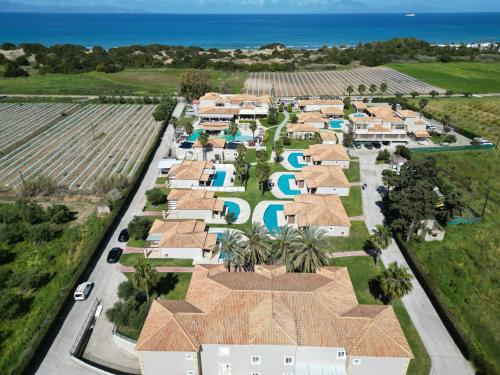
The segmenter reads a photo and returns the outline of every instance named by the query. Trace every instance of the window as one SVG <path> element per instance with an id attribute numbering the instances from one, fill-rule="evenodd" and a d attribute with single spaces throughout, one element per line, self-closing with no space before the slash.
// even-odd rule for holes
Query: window
<path id="1" fill-rule="evenodd" d="M 261 373 L 259 372 L 251 372 L 251 375 L 261 375 Z"/>
<path id="2" fill-rule="evenodd" d="M 354 358 L 352 364 L 356 366 L 362 365 L 361 364 L 361 359 L 357 358 Z"/>
<path id="3" fill-rule="evenodd" d="M 293 373 L 289 372 L 285 373 L 282 374 L 284 375 L 293 375 Z"/>
<path id="4" fill-rule="evenodd" d="M 290 356 L 285 356 L 284 359 L 284 365 L 293 365 L 294 363 L 294 357 Z"/>
<path id="5" fill-rule="evenodd" d="M 190 361 L 192 361 L 194 358 L 193 354 L 185 354 L 185 360 Z"/>
<path id="6" fill-rule="evenodd" d="M 337 350 L 337 353 L 336 358 L 339 359 L 345 359 L 346 355 L 346 354 L 345 350 Z"/>
<path id="7" fill-rule="evenodd" d="M 251 364 L 254 365 L 260 365 L 261 363 L 261 357 L 259 356 L 251 356 Z"/>
<path id="8" fill-rule="evenodd" d="M 195 372 L 192 370 L 188 370 L 186 373 L 186 375 L 195 375 Z"/>
<path id="9" fill-rule="evenodd" d="M 226 357 L 230 355 L 230 349 L 227 347 L 219 347 L 218 350 L 218 355 L 221 356 Z"/>

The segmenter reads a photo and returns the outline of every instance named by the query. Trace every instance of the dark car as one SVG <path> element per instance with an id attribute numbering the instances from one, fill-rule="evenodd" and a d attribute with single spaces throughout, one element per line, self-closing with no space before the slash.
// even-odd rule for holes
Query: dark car
<path id="1" fill-rule="evenodd" d="M 121 248 L 115 247 L 110 250 L 107 256 L 107 262 L 110 263 L 117 263 L 123 251 Z"/>
<path id="2" fill-rule="evenodd" d="M 129 238 L 129 234 L 127 229 L 123 229 L 120 233 L 118 237 L 118 241 L 121 242 L 127 242 Z"/>
<path id="3" fill-rule="evenodd" d="M 371 150 L 372 148 L 373 150 L 373 144 L 369 143 L 367 143 L 363 146 L 366 148 Z"/>
<path id="4" fill-rule="evenodd" d="M 382 141 L 382 144 L 386 146 L 389 146 L 390 145 L 390 141 Z"/>
<path id="5" fill-rule="evenodd" d="M 360 149 L 361 148 L 361 144 L 357 143 L 354 143 L 354 146 L 356 149 Z"/>
<path id="6" fill-rule="evenodd" d="M 374 142 L 373 145 L 374 148 L 379 149 L 381 148 L 381 144 L 377 142 Z"/>

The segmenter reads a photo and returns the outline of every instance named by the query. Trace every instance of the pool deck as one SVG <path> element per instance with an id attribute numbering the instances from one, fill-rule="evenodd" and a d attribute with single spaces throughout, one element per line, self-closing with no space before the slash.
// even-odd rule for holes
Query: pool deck
<path id="1" fill-rule="evenodd" d="M 252 216 L 252 223 L 258 223 L 264 225 L 264 214 L 269 205 L 276 204 L 283 204 L 291 203 L 291 201 L 275 200 L 269 201 L 262 201 L 258 203 L 254 209 Z M 285 218 L 283 212 L 279 212 L 277 218 L 278 226 L 283 227 L 286 223 Z"/>
<path id="2" fill-rule="evenodd" d="M 294 174 L 291 172 L 274 172 L 270 177 L 270 181 L 272 181 L 274 185 L 271 189 L 271 192 L 276 198 L 281 199 L 289 199 L 294 197 L 296 195 L 288 195 L 284 193 L 279 189 L 278 184 L 278 179 L 283 175 L 287 175 Z M 295 190 L 300 190 L 302 195 L 306 192 L 304 188 L 300 188 L 296 186 L 295 182 L 291 182 L 291 184 L 290 189 Z"/>
<path id="3" fill-rule="evenodd" d="M 240 208 L 240 212 L 238 218 L 234 223 L 235 224 L 243 224 L 247 222 L 250 218 L 251 210 L 249 203 L 244 200 L 240 198 L 235 198 L 219 197 L 224 201 L 226 201 L 236 203 Z"/>
<path id="4" fill-rule="evenodd" d="M 299 171 L 303 169 L 301 168 L 296 168 L 292 166 L 289 162 L 288 158 L 290 154 L 294 153 L 299 152 L 303 153 L 305 151 L 302 149 L 287 149 L 287 150 L 283 152 L 282 157 L 281 165 L 286 169 L 290 171 Z M 303 162 L 303 164 L 309 164 L 304 162 Z"/>

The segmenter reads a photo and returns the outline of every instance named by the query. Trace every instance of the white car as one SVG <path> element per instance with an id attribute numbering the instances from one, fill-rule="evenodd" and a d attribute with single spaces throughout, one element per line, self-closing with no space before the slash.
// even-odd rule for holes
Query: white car
<path id="1" fill-rule="evenodd" d="M 93 286 L 93 282 L 84 282 L 84 283 L 79 284 L 74 293 L 74 297 L 75 301 L 81 301 L 86 300 Z"/>

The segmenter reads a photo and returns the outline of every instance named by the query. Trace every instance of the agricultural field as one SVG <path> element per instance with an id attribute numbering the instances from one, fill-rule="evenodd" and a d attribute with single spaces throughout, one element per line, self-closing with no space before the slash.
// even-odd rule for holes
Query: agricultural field
<path id="1" fill-rule="evenodd" d="M 388 64 L 389 67 L 420 80 L 447 90 L 451 90 L 460 93 L 464 92 L 477 93 L 500 93 L 500 63 L 459 62 L 451 62 L 449 63 L 418 63 Z"/>
<path id="2" fill-rule="evenodd" d="M 71 189 L 91 190 L 98 179 L 116 174 L 132 178 L 139 168 L 147 152 L 155 140 L 160 129 L 160 123 L 154 121 L 152 114 L 154 105 L 97 105 L 89 104 L 71 107 L 73 113 L 61 117 L 61 109 L 50 105 L 32 104 L 35 108 L 30 116 L 8 118 L 0 117 L 0 129 L 11 127 L 11 136 L 20 139 L 24 137 L 27 129 L 42 118 L 55 118 L 47 129 L 32 137 L 0 157 L 0 186 L 7 188 L 14 188 L 22 183 L 22 178 L 26 179 L 38 176 L 50 176 L 61 186 Z M 0 104 L 0 110 L 11 105 L 9 104 Z"/>
<path id="3" fill-rule="evenodd" d="M 495 143 L 500 134 L 500 96 L 496 97 L 468 98 L 438 98 L 430 100 L 425 110 L 438 118 L 448 115 L 451 119 L 451 123 L 482 136 L 486 137 Z M 418 106 L 418 98 L 416 99 L 408 99 L 409 103 Z"/>
<path id="4" fill-rule="evenodd" d="M 15 94 L 80 95 L 165 95 L 175 93 L 179 90 L 182 75 L 188 70 L 185 69 L 156 68 L 158 69 L 126 69 L 120 72 L 109 74 L 98 72 L 92 72 L 76 74 L 49 74 L 41 75 L 32 70 L 29 77 L 6 78 L 0 77 L 0 94 Z M 207 70 L 212 87 L 217 90 L 226 88 L 235 93 L 241 92 L 247 73 L 214 71 Z"/>
<path id="5" fill-rule="evenodd" d="M 498 151 L 494 150 L 446 152 L 430 155 L 436 158 L 440 174 L 445 180 L 453 183 L 463 194 L 465 203 L 481 214 L 491 177 L 491 188 L 485 214 L 480 224 L 447 225 L 445 239 L 441 242 L 427 242 L 413 241 L 411 249 L 426 271 L 427 275 L 434 283 L 436 292 L 452 314 L 456 324 L 471 343 L 473 359 L 480 358 L 492 366 L 486 373 L 498 373 L 500 369 L 500 358 L 496 349 L 500 346 L 500 326 L 498 318 L 500 314 L 500 295 L 498 285 L 498 271 L 500 267 L 500 233 L 499 229 L 500 223 L 498 214 L 500 210 L 500 179 L 493 169 L 496 163 L 498 171 Z"/>
<path id="6" fill-rule="evenodd" d="M 387 94 L 393 94 L 397 92 L 408 94 L 413 91 L 426 94 L 433 90 L 443 93 L 444 91 L 440 88 L 421 81 L 410 76 L 386 67 L 363 68 L 335 71 L 301 72 L 265 72 L 251 73 L 245 84 L 245 90 L 248 94 L 261 95 L 270 95 L 273 88 L 276 96 L 300 96 L 347 95 L 346 89 L 350 84 L 354 89 L 354 95 L 358 94 L 357 89 L 359 85 L 363 84 L 367 87 L 365 94 L 369 94 L 368 88 L 372 83 L 379 87 L 383 83 L 387 84 Z"/>
<path id="7" fill-rule="evenodd" d="M 24 140 L 42 131 L 63 118 L 67 114 L 75 110 L 78 106 L 76 104 L 60 103 L 55 104 L 18 104 L 0 105 L 0 155 L 4 154 L 6 150 L 13 148 Z"/>

